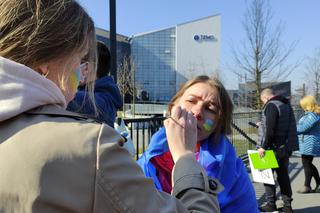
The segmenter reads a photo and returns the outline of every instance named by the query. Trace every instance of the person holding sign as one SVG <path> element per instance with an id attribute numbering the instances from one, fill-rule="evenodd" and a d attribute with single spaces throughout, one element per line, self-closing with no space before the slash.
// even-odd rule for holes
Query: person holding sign
<path id="1" fill-rule="evenodd" d="M 288 171 L 289 156 L 291 155 L 292 151 L 297 150 L 298 146 L 297 139 L 296 123 L 292 108 L 289 102 L 289 100 L 282 96 L 275 95 L 272 89 L 267 88 L 262 91 L 260 98 L 264 104 L 261 122 L 259 126 L 259 142 L 261 146 L 258 150 L 261 157 L 265 155 L 265 150 L 272 150 L 274 151 L 278 162 L 279 168 L 272 169 L 277 173 L 277 180 L 280 187 L 281 196 L 284 203 L 283 212 L 292 212 L 291 201 L 292 203 L 292 191 Z M 264 184 L 267 198 L 267 204 L 259 208 L 263 212 L 268 212 L 277 211 L 276 204 L 276 185 Z"/>

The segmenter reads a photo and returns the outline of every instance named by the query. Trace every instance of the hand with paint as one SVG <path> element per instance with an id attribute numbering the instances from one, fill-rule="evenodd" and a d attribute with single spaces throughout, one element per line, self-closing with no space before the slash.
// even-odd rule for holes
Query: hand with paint
<path id="1" fill-rule="evenodd" d="M 181 157 L 187 154 L 193 154 L 197 140 L 197 121 L 195 117 L 189 112 L 179 106 L 174 106 L 171 111 L 171 116 L 163 122 L 166 130 L 167 139 L 169 147 L 172 157 L 175 163 Z"/>

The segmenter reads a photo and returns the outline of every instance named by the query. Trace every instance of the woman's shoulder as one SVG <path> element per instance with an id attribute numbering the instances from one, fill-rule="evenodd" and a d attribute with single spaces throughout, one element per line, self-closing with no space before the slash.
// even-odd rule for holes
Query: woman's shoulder
<path id="1" fill-rule="evenodd" d="M 114 150 L 121 149 L 124 140 L 119 133 L 118 133 L 111 127 L 103 123 L 99 123 L 94 120 L 73 112 L 69 112 L 61 108 L 53 107 L 44 107 L 42 108 L 27 112 L 15 121 L 15 131 L 23 135 L 30 144 L 35 144 L 39 143 L 46 144 L 47 149 L 58 150 L 63 149 L 65 153 L 76 153 L 95 159 L 97 155 L 107 152 L 111 149 Z M 29 135 L 35 135 L 37 136 L 29 140 Z"/>
<path id="2" fill-rule="evenodd" d="M 305 115 L 301 118 L 306 119 L 311 121 L 315 121 L 320 120 L 320 115 L 316 114 L 318 113 L 312 112 L 309 112 L 305 113 Z"/>
<path id="3" fill-rule="evenodd" d="M 57 153 L 70 153 L 70 155 L 80 153 L 94 156 L 100 146 L 106 143 L 118 143 L 122 142 L 121 136 L 112 128 L 106 125 L 98 123 L 75 113 L 69 112 L 56 106 L 45 106 L 20 114 L 20 115 L 6 121 L 5 125 L 0 126 L 1 140 L 2 138 L 4 144 L 7 140 L 14 141 L 11 146 L 21 146 L 26 143 L 30 149 L 37 150 L 40 152 Z"/>
<path id="4" fill-rule="evenodd" d="M 234 148 L 233 145 L 228 137 L 224 134 L 223 133 L 220 137 L 220 142 L 223 142 L 226 146 L 230 148 Z"/>
<path id="5" fill-rule="evenodd" d="M 41 125 L 45 130 L 46 134 L 59 135 L 63 136 L 64 134 L 69 136 L 70 141 L 71 140 L 76 137 L 79 140 L 87 140 L 91 137 L 98 139 L 100 137 L 107 135 L 114 137 L 114 135 L 119 135 L 113 128 L 99 122 L 95 119 L 82 114 L 77 113 L 68 111 L 59 107 L 52 105 L 44 106 L 29 111 L 25 113 L 28 116 L 23 118 L 25 123 L 27 118 L 29 123 L 41 123 Z"/>
<path id="6" fill-rule="evenodd" d="M 221 134 L 220 137 L 218 144 L 219 143 L 220 150 L 226 154 L 224 155 L 235 155 L 235 149 L 229 138 L 225 134 Z"/>

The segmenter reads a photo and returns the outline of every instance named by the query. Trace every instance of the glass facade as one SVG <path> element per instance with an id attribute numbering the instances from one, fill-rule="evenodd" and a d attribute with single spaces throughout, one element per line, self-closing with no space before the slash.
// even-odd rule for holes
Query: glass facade
<path id="1" fill-rule="evenodd" d="M 151 101 L 164 102 L 168 102 L 176 92 L 176 72 L 175 68 L 176 64 L 176 27 L 171 28 L 141 35 L 134 36 L 131 41 L 131 52 L 136 68 L 135 78 L 140 90 L 148 93 L 149 99 Z"/>
<path id="2" fill-rule="evenodd" d="M 195 75 L 211 75 L 219 68 L 220 48 L 220 15 L 215 15 L 191 21 L 168 28 L 145 33 L 137 34 L 129 38 L 119 34 L 117 36 L 117 64 L 120 65 L 123 61 L 125 55 L 130 56 L 134 71 L 136 95 L 139 101 L 162 102 L 166 103 L 171 99 L 182 84 Z M 109 37 L 109 32 L 98 28 L 97 31 L 97 39 L 103 41 L 109 46 L 110 42 Z"/>

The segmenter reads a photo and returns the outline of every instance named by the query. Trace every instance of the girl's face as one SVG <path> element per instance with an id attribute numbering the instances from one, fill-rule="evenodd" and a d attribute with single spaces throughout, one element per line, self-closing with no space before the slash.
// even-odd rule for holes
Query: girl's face
<path id="1" fill-rule="evenodd" d="M 79 51 L 72 54 L 68 56 L 64 56 L 58 59 L 53 60 L 43 65 L 41 65 L 41 73 L 48 73 L 47 78 L 53 81 L 62 91 L 66 98 L 67 103 L 73 99 L 77 89 L 74 85 L 74 78 L 73 78 L 75 74 L 77 69 L 80 67 L 81 59 L 86 55 L 87 51 L 88 50 L 83 50 L 85 51 Z"/>
<path id="2" fill-rule="evenodd" d="M 201 141 L 209 137 L 209 135 L 213 133 L 219 121 L 219 113 L 218 98 L 218 94 L 216 90 L 209 85 L 205 83 L 196 83 L 187 89 L 184 93 L 181 98 L 177 100 L 177 104 L 188 111 L 192 113 L 197 119 L 198 139 L 196 140 Z"/>
<path id="3" fill-rule="evenodd" d="M 82 86 L 86 84 L 88 73 L 89 72 L 88 67 L 88 62 L 85 62 L 81 61 L 80 68 L 79 66 L 73 74 L 71 74 L 71 83 L 72 85 L 71 90 L 73 91 L 77 91 L 78 86 Z"/>

